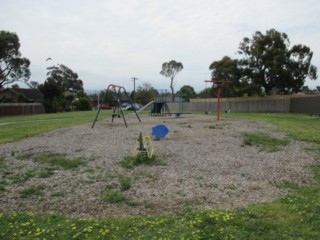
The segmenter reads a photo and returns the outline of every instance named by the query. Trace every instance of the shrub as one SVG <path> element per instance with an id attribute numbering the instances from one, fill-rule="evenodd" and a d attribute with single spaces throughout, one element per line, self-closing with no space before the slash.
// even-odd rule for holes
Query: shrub
<path id="1" fill-rule="evenodd" d="M 87 97 L 79 97 L 78 100 L 77 100 L 73 102 L 73 106 L 75 107 L 75 110 L 85 111 L 90 110 L 92 109 L 91 102 L 90 104 L 90 99 Z"/>

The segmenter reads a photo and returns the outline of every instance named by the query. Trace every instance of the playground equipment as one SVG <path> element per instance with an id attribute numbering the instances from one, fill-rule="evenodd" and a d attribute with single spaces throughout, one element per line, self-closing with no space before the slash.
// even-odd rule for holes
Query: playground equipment
<path id="1" fill-rule="evenodd" d="M 152 128 L 152 136 L 157 139 L 160 139 L 165 137 L 169 132 L 169 130 L 165 125 L 161 124 L 159 125 L 158 125 Z"/>
<path id="2" fill-rule="evenodd" d="M 127 123 L 125 118 L 124 115 L 123 111 L 121 107 L 121 95 L 122 93 L 125 94 L 125 95 L 129 101 L 135 113 L 135 114 L 141 124 L 141 121 L 132 102 L 125 89 L 123 86 L 113 85 L 115 84 L 110 84 L 107 89 L 103 97 L 101 102 L 103 102 L 106 96 L 106 95 L 109 91 L 113 91 L 117 98 L 113 107 L 112 120 L 112 124 L 116 115 L 118 118 L 122 117 L 124 121 L 126 127 L 127 127 Z M 101 103 L 98 109 L 98 110 L 98 111 L 92 125 L 92 128 L 94 128 L 96 122 L 99 114 L 102 108 L 101 107 Z"/>
<path id="3" fill-rule="evenodd" d="M 152 141 L 150 137 L 148 136 L 146 136 L 142 137 L 142 133 L 140 132 L 137 144 L 134 150 L 134 156 L 135 156 L 139 155 L 143 157 L 147 157 L 150 159 L 152 158 L 154 149 Z"/>
<path id="4" fill-rule="evenodd" d="M 221 88 L 224 83 L 230 83 L 233 81 L 221 80 L 205 80 L 206 83 L 209 82 L 216 84 L 218 89 L 218 95 L 217 110 L 217 121 L 221 120 L 220 119 L 220 102 Z"/>
<path id="5" fill-rule="evenodd" d="M 138 113 L 145 110 L 146 109 L 151 105 L 154 104 L 155 101 L 151 101 L 145 105 L 137 111 Z"/>
<path id="6" fill-rule="evenodd" d="M 167 103 L 169 97 L 171 100 L 171 96 L 168 95 L 166 91 L 167 90 L 159 90 L 162 91 L 160 95 L 156 97 L 156 101 L 153 104 L 150 114 L 150 116 L 161 116 L 170 115 L 170 116 L 173 114 L 177 116 L 178 117 L 182 114 L 192 114 L 190 113 L 185 113 L 184 111 L 183 98 L 178 96 L 174 98 L 178 98 L 178 112 L 171 112 Z"/>
<path id="7" fill-rule="evenodd" d="M 151 109 L 150 115 L 153 116 L 163 116 L 167 113 L 170 113 L 170 110 L 167 104 L 167 91 L 164 89 L 160 89 L 162 90 L 158 90 L 159 94 L 156 98 Z"/>

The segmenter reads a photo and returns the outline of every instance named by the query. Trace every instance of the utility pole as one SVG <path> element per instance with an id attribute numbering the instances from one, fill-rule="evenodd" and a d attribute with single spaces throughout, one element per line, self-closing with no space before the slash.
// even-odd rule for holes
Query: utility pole
<path id="1" fill-rule="evenodd" d="M 133 97 L 133 102 L 135 108 L 135 85 L 136 87 L 135 83 L 138 78 L 134 77 L 132 77 L 134 84 Z"/>

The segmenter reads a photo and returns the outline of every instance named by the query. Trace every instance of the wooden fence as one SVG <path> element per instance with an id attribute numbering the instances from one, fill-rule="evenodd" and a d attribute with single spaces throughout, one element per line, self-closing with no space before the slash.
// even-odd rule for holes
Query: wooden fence
<path id="1" fill-rule="evenodd" d="M 45 109 L 43 105 L 40 103 L 0 103 L 0 117 L 4 116 L 8 116 L 23 115 L 38 114 L 45 113 Z"/>
<path id="2" fill-rule="evenodd" d="M 320 95 L 284 95 L 282 96 L 251 97 L 227 98 L 221 98 L 220 108 L 222 112 L 227 111 L 236 112 L 277 113 L 295 113 L 318 114 L 320 113 Z M 190 102 L 185 102 L 183 108 L 185 112 L 217 112 L 217 98 L 210 98 L 206 99 L 200 98 L 198 99 L 191 99 Z M 170 110 L 175 111 L 179 111 L 179 103 L 174 103 L 170 102 L 172 103 L 168 103 Z"/>

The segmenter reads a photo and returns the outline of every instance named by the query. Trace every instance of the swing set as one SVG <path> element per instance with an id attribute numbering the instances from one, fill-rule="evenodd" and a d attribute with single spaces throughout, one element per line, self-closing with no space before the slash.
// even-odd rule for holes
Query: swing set
<path id="1" fill-rule="evenodd" d="M 112 124 L 115 117 L 119 117 L 118 118 L 122 117 L 124 121 L 126 127 L 127 127 L 127 123 L 122 109 L 121 106 L 121 95 L 123 94 L 126 96 L 130 103 L 135 113 L 135 114 L 141 124 L 141 121 L 133 103 L 126 91 L 124 87 L 112 84 L 110 84 L 105 92 L 102 99 L 102 104 L 108 92 L 114 92 L 115 95 L 117 99 L 116 100 L 113 107 L 112 120 Z M 134 149 L 134 156 L 135 156 L 139 155 L 143 157 L 147 157 L 152 160 L 154 147 L 150 136 L 146 136 L 142 137 L 141 131 L 138 139 L 138 143 Z M 100 112 L 102 108 L 100 104 L 95 118 L 92 125 L 92 128 L 94 128 L 96 122 Z"/>
<path id="2" fill-rule="evenodd" d="M 207 83 L 209 82 L 217 85 L 218 93 L 217 110 L 217 121 L 221 120 L 220 119 L 220 103 L 221 89 L 223 84 L 226 83 L 230 83 L 233 81 L 221 80 L 206 80 L 203 82 Z M 205 108 L 206 106 L 206 101 L 205 103 Z M 207 111 L 206 114 L 208 114 Z"/>
<path id="3" fill-rule="evenodd" d="M 141 124 L 141 121 L 133 103 L 126 91 L 124 87 L 112 84 L 110 84 L 104 94 L 101 102 L 103 103 L 106 96 L 108 92 L 114 92 L 114 93 L 116 97 L 117 98 L 113 107 L 112 120 L 112 124 L 113 122 L 115 117 L 119 117 L 118 118 L 122 117 L 124 121 L 126 127 L 127 127 L 127 123 L 122 109 L 121 106 L 121 95 L 123 94 L 126 96 L 130 103 L 135 113 L 135 114 Z M 100 112 L 102 108 L 100 104 L 95 118 L 92 125 L 92 128 L 94 128 L 96 122 Z"/>

